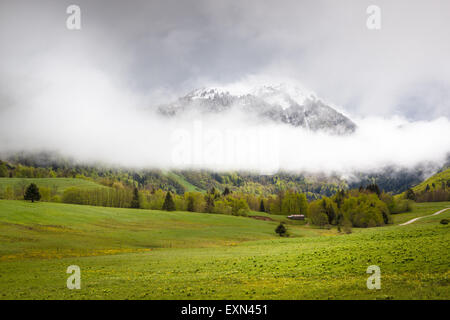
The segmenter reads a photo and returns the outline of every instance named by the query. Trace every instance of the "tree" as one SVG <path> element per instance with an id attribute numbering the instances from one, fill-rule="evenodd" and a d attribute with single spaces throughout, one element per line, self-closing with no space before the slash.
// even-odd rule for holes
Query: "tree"
<path id="1" fill-rule="evenodd" d="M 140 208 L 139 195 L 139 193 L 137 187 L 134 187 L 133 194 L 133 196 L 130 207 L 133 208 Z"/>
<path id="2" fill-rule="evenodd" d="M 318 226 L 323 227 L 328 224 L 328 217 L 324 212 L 319 209 L 320 210 L 313 209 L 310 213 L 310 220 L 313 225 L 317 225 Z"/>
<path id="3" fill-rule="evenodd" d="M 353 227 L 370 227 L 381 226 L 385 224 L 391 223 L 391 219 L 388 207 L 384 202 L 380 200 L 376 194 L 366 194 L 362 193 L 357 197 L 350 197 L 344 200 L 341 210 L 345 219 L 347 219 L 351 222 Z"/>
<path id="4" fill-rule="evenodd" d="M 322 201 L 321 199 L 322 212 L 326 214 L 328 222 L 328 224 L 337 224 L 338 222 L 338 209 L 336 203 L 329 198 L 325 197 L 323 197 Z"/>
<path id="5" fill-rule="evenodd" d="M 206 203 L 204 194 L 203 194 L 199 192 L 186 192 L 184 196 L 186 205 L 186 210 L 190 211 L 191 212 L 204 212 L 205 210 Z"/>
<path id="6" fill-rule="evenodd" d="M 222 195 L 225 196 L 229 195 L 231 192 L 229 188 L 227 187 L 225 187 L 225 188 Z"/>
<path id="7" fill-rule="evenodd" d="M 175 211 L 175 204 L 171 195 L 171 193 L 169 190 L 166 194 L 166 195 L 162 209 L 166 211 Z"/>
<path id="8" fill-rule="evenodd" d="M 425 192 L 429 192 L 430 191 L 430 187 L 429 184 L 427 184 L 425 190 Z"/>
<path id="9" fill-rule="evenodd" d="M 275 232 L 281 237 L 288 236 L 287 230 L 283 223 L 281 223 L 276 227 Z"/>
<path id="10" fill-rule="evenodd" d="M 5 164 L 0 161 L 0 177 L 7 177 L 8 175 L 8 170 Z"/>
<path id="11" fill-rule="evenodd" d="M 226 200 L 219 200 L 215 201 L 214 209 L 214 213 L 225 214 L 229 214 L 230 216 L 233 212 L 232 213 L 232 208 L 230 205 L 230 201 L 225 199 Z"/>
<path id="12" fill-rule="evenodd" d="M 346 197 L 346 195 L 345 191 L 341 189 L 342 190 L 338 190 L 333 199 L 336 204 L 338 208 L 339 209 L 340 209 Z"/>
<path id="13" fill-rule="evenodd" d="M 259 211 L 261 212 L 265 212 L 264 202 L 261 198 Z"/>
<path id="14" fill-rule="evenodd" d="M 276 199 L 275 200 L 271 205 L 270 209 L 270 213 L 275 214 L 282 214 L 283 210 L 282 211 L 284 196 L 285 198 L 285 193 L 283 190 L 279 190 L 277 193 Z"/>
<path id="15" fill-rule="evenodd" d="M 33 183 L 31 183 L 27 188 L 25 192 L 24 199 L 27 200 L 31 200 L 32 202 L 37 201 L 39 201 L 41 198 L 38 187 Z"/>
<path id="16" fill-rule="evenodd" d="M 216 190 L 213 186 L 209 191 L 209 192 L 213 197 L 214 198 L 218 197 L 217 192 L 216 194 Z"/>
<path id="17" fill-rule="evenodd" d="M 243 216 L 247 216 L 248 212 L 249 212 L 249 208 L 248 204 L 245 199 L 241 198 L 229 198 L 227 201 L 229 206 L 230 206 L 232 211 L 232 215 Z"/>
<path id="18" fill-rule="evenodd" d="M 302 193 L 302 194 L 299 195 L 299 202 L 300 214 L 302 214 L 306 216 L 308 212 L 308 203 L 306 195 Z"/>
<path id="19" fill-rule="evenodd" d="M 406 192 L 406 199 L 412 200 L 416 200 L 416 196 L 414 192 L 410 187 Z"/>
<path id="20" fill-rule="evenodd" d="M 381 192 L 377 184 L 373 183 L 374 184 L 371 184 L 366 187 L 366 191 L 367 191 L 377 194 L 378 198 L 380 196 Z"/>
<path id="21" fill-rule="evenodd" d="M 194 197 L 191 195 L 188 196 L 187 207 L 187 211 L 194 212 L 195 210 L 194 201 Z"/>
<path id="22" fill-rule="evenodd" d="M 214 195 L 207 193 L 205 196 L 205 200 L 206 204 L 205 207 L 205 212 L 211 213 L 214 212 Z"/>

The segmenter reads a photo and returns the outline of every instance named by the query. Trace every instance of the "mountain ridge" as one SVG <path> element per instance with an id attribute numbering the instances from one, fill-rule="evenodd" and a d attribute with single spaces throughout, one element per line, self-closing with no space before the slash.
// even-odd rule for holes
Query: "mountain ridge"
<path id="1" fill-rule="evenodd" d="M 353 133 L 357 127 L 353 121 L 318 97 L 314 93 L 297 87 L 282 84 L 278 85 L 269 85 L 257 86 L 250 89 L 234 89 L 226 87 L 206 87 L 193 90 L 172 103 L 163 105 L 158 108 L 159 113 L 169 117 L 176 117 L 190 111 L 198 111 L 203 114 L 218 114 L 233 109 L 237 109 L 249 115 L 255 115 L 261 119 L 302 128 L 313 131 L 323 131 L 334 134 L 340 135 Z"/>

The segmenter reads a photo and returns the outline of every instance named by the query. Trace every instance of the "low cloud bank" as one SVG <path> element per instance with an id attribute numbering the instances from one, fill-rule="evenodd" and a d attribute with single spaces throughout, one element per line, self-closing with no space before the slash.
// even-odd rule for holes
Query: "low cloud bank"
<path id="1" fill-rule="evenodd" d="M 168 118 L 157 115 L 151 105 L 160 103 L 164 95 L 164 89 L 145 95 L 132 90 L 130 84 L 120 78 L 95 67 L 90 60 L 77 57 L 74 64 L 55 62 L 51 59 L 42 58 L 30 69 L 18 69 L 2 80 L 9 85 L 3 87 L 0 112 L 0 152 L 51 150 L 87 162 L 99 161 L 109 164 L 135 167 L 158 168 L 197 168 L 217 170 L 248 170 L 263 173 L 269 173 L 280 170 L 334 173 L 347 173 L 374 170 L 387 166 L 396 166 L 409 168 L 426 163 L 442 164 L 450 150 L 450 121 L 444 117 L 429 121 L 411 122 L 400 117 L 386 118 L 375 117 L 353 118 L 351 114 L 346 114 L 359 125 L 354 135 L 336 136 L 261 120 L 235 110 L 217 114 L 203 115 L 188 113 L 176 118 Z M 178 94 L 172 92 L 164 96 L 170 101 Z"/>
<path id="2" fill-rule="evenodd" d="M 263 173 L 270 173 L 278 170 L 318 172 L 330 173 L 335 172 L 345 173 L 374 170 L 390 165 L 409 168 L 425 163 L 442 164 L 450 150 L 450 121 L 444 117 L 429 121 L 410 122 L 398 117 L 388 119 L 376 117 L 353 119 L 359 125 L 355 134 L 344 136 L 335 136 L 271 122 L 262 122 L 236 111 L 210 115 L 188 114 L 173 119 L 157 115 L 152 109 L 146 107 L 148 102 L 146 98 L 136 96 L 108 78 L 90 70 L 73 70 L 69 73 L 51 72 L 47 69 L 47 75 L 41 74 L 42 88 L 33 92 L 27 92 L 8 108 L 0 109 L 0 152 L 53 150 L 82 161 L 99 161 L 110 164 L 136 167 L 157 168 L 197 168 L 217 170 L 248 170 Z"/>

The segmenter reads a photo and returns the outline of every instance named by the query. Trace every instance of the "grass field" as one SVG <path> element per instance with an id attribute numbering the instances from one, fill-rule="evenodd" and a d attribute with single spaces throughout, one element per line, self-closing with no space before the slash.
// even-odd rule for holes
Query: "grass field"
<path id="1" fill-rule="evenodd" d="M 335 230 L 322 230 L 305 226 L 289 225 L 292 238 L 278 238 L 274 232 L 277 221 L 262 221 L 250 218 L 197 213 L 106 208 L 49 203 L 34 203 L 0 200 L 0 299 L 254 299 L 450 299 L 449 270 L 450 262 L 449 247 L 450 243 L 449 226 L 440 224 L 441 219 L 450 217 L 450 210 L 438 216 L 425 218 L 406 226 L 394 225 L 380 228 L 356 229 L 349 235 L 338 234 Z M 417 216 L 425 216 L 449 206 L 449 202 L 417 205 L 413 212 L 394 216 L 396 224 Z M 82 290 L 70 290 L 66 288 L 66 267 L 77 264 L 81 268 Z M 366 285 L 368 265 L 378 265 L 381 269 L 381 290 L 368 290 Z"/>
<path id="2" fill-rule="evenodd" d="M 414 207 L 413 211 L 406 213 L 400 214 L 396 214 L 392 215 L 394 224 L 401 224 L 410 220 L 414 218 L 421 217 L 431 214 L 440 210 L 444 208 L 450 208 L 450 202 L 427 202 L 423 203 L 414 203 Z M 441 215 L 437 216 L 440 217 Z"/>
<path id="3" fill-rule="evenodd" d="M 205 190 L 201 189 L 187 181 L 184 177 L 173 172 L 169 171 L 168 171 L 164 173 L 169 177 L 183 186 L 187 192 L 205 192 Z"/>
<path id="4" fill-rule="evenodd" d="M 56 189 L 57 193 L 62 194 L 64 190 L 70 187 L 77 187 L 85 189 L 108 188 L 104 186 L 91 181 L 75 178 L 0 178 L 0 190 L 5 190 L 7 186 L 14 188 L 19 188 L 28 186 L 31 183 L 35 183 L 39 187 L 44 187 L 52 189 Z"/>

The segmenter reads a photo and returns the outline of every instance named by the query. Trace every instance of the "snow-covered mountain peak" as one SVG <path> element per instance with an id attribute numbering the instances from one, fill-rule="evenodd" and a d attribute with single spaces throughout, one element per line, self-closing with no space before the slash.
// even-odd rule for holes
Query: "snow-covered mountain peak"
<path id="1" fill-rule="evenodd" d="M 194 90 L 185 96 L 186 98 L 194 100 L 203 99 L 209 99 L 209 100 L 219 97 L 217 96 L 221 96 L 229 94 L 229 92 L 220 88 L 216 87 L 205 87 L 198 89 Z"/>
<path id="2" fill-rule="evenodd" d="M 207 87 L 194 90 L 172 103 L 159 108 L 161 113 L 170 116 L 175 116 L 181 114 L 185 111 L 194 110 L 204 113 L 219 113 L 236 107 L 252 116 L 257 116 L 263 119 L 279 122 L 316 131 L 327 131 L 340 134 L 353 132 L 356 126 L 353 122 L 317 97 L 315 93 L 300 87 L 279 83 L 280 84 L 261 85 L 250 87 L 241 86 Z"/>

